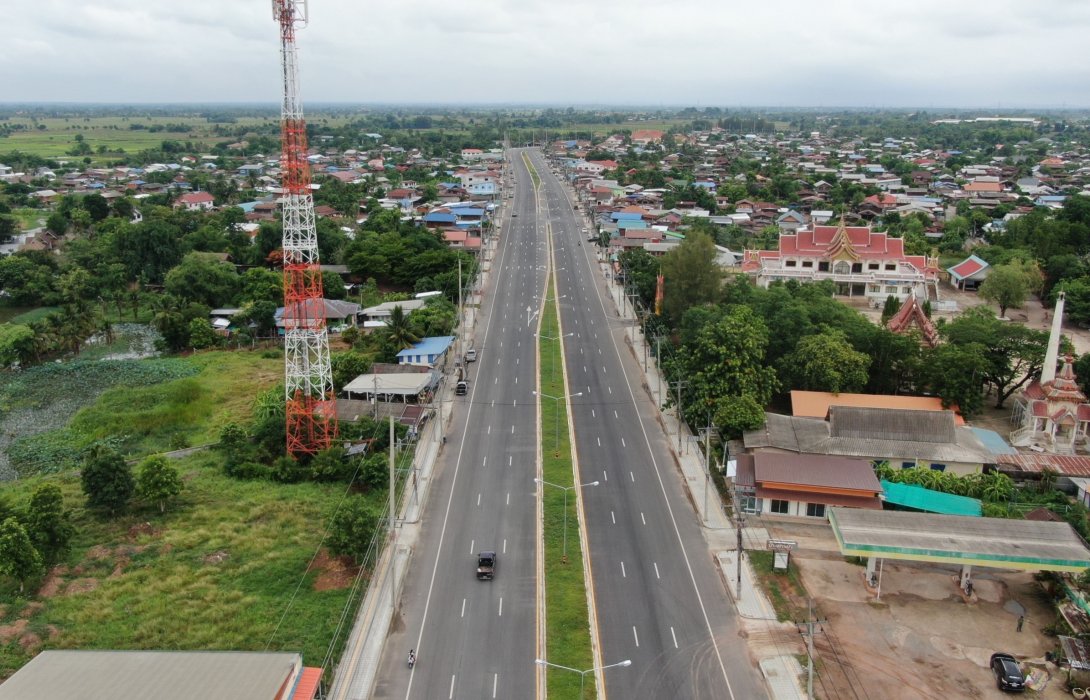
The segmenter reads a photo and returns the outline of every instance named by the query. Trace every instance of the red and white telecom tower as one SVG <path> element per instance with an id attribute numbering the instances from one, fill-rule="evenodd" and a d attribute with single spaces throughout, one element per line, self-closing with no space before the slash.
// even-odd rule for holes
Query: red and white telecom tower
<path id="1" fill-rule="evenodd" d="M 294 457 L 304 454 L 313 454 L 328 447 L 336 435 L 337 425 L 315 222 L 305 126 L 300 96 L 295 29 L 307 23 L 307 0 L 272 0 L 273 13 L 280 26 L 282 76 L 283 80 L 281 166 L 284 289 L 286 426 L 288 454 Z"/>

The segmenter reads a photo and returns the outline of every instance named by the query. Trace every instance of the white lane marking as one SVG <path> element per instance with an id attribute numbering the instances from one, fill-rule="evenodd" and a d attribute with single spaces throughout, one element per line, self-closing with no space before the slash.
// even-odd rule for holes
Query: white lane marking
<path id="1" fill-rule="evenodd" d="M 463 600 L 461 610 L 461 617 L 464 618 L 465 616 L 466 602 L 467 602 L 465 598 L 463 598 Z"/>
<path id="2" fill-rule="evenodd" d="M 512 466 L 513 464 L 513 455 L 509 455 L 509 466 Z"/>
<path id="3" fill-rule="evenodd" d="M 641 517 L 642 524 L 645 525 L 647 524 L 644 512 L 641 511 L 640 515 Z"/>
<path id="4" fill-rule="evenodd" d="M 606 471 L 603 471 L 603 481 L 608 482 L 608 475 Z"/>
<path id="5" fill-rule="evenodd" d="M 471 554 L 475 553 L 475 540 L 471 540 L 470 553 Z"/>
<path id="6" fill-rule="evenodd" d="M 635 481 L 634 474 L 631 470 L 630 472 L 630 476 L 631 480 L 634 484 Z"/>
<path id="7" fill-rule="evenodd" d="M 486 434 L 490 434 L 491 426 L 489 426 L 491 425 L 487 426 Z"/>
<path id="8" fill-rule="evenodd" d="M 592 409 L 592 418 L 596 417 L 595 409 Z"/>
<path id="9" fill-rule="evenodd" d="M 615 515 L 614 511 L 611 511 L 611 519 L 613 524 L 615 525 L 616 523 Z"/>
<path id="10" fill-rule="evenodd" d="M 516 384 L 517 384 L 518 380 L 518 379 L 517 375 L 514 379 Z"/>
<path id="11" fill-rule="evenodd" d="M 640 647 L 639 646 L 638 634 L 635 626 L 632 627 L 634 636 L 635 644 L 636 647 Z"/>
<path id="12" fill-rule="evenodd" d="M 587 367 L 584 365 L 583 367 L 584 373 L 587 373 Z"/>
<path id="13" fill-rule="evenodd" d="M 502 616 L 503 608 L 503 599 L 502 596 L 499 600 L 499 603 L 498 616 Z"/>
<path id="14" fill-rule="evenodd" d="M 478 508 L 479 507 L 481 503 L 481 500 L 482 496 L 480 492 L 478 495 L 477 504 Z"/>
<path id="15" fill-rule="evenodd" d="M 486 467 L 487 463 L 487 457 L 488 456 L 484 457 L 482 463 L 482 467 Z"/>
<path id="16" fill-rule="evenodd" d="M 601 348 L 598 348 L 598 353 L 601 354 Z"/>
<path id="17" fill-rule="evenodd" d="M 492 697 L 496 699 L 497 695 L 498 673 L 495 673 L 493 681 L 493 688 Z"/>
<path id="18" fill-rule="evenodd" d="M 456 676 L 452 675 L 450 687 L 450 691 L 448 696 L 448 700 L 453 700 L 453 691 L 454 689 Z"/>
<path id="19" fill-rule="evenodd" d="M 657 562 L 653 562 L 653 565 L 655 573 L 657 579 L 661 579 L 657 565 Z"/>
<path id="20" fill-rule="evenodd" d="M 506 554 L 506 550 L 507 542 L 506 538 L 504 538 L 502 548 L 502 553 Z"/>
<path id="21" fill-rule="evenodd" d="M 619 415 L 617 411 L 618 410 L 614 410 L 615 418 L 619 419 Z"/>
<path id="22" fill-rule="evenodd" d="M 612 391 L 610 386 L 607 386 L 607 389 L 610 394 L 612 394 Z"/>
<path id="23" fill-rule="evenodd" d="M 622 446 L 622 447 L 626 447 L 626 443 L 623 437 L 621 438 Z"/>
<path id="24" fill-rule="evenodd" d="M 620 562 L 621 567 L 622 577 L 626 577 L 626 573 L 625 566 L 623 561 Z"/>
<path id="25" fill-rule="evenodd" d="M 673 625 L 670 628 L 675 648 L 678 648 L 678 644 Z"/>
<path id="26" fill-rule="evenodd" d="M 519 363 L 519 359 L 520 358 L 516 357 L 516 365 L 520 364 Z"/>
<path id="27" fill-rule="evenodd" d="M 597 443 L 599 447 L 601 446 L 601 442 L 600 438 L 595 438 L 597 439 Z"/>
<path id="28" fill-rule="evenodd" d="M 603 366 L 602 370 L 603 374 L 607 373 L 607 370 L 605 366 Z"/>
<path id="29" fill-rule="evenodd" d="M 511 427 L 511 434 L 514 434 L 515 432 L 515 427 L 513 424 Z"/>

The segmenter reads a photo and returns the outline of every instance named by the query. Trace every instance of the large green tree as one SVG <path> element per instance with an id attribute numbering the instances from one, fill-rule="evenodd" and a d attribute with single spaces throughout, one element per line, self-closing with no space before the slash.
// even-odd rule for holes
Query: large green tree
<path id="1" fill-rule="evenodd" d="M 997 394 L 996 408 L 1003 408 L 1004 401 L 1041 372 L 1048 339 L 1048 332 L 1035 330 L 1022 325 L 999 320 L 985 307 L 975 307 L 944 326 L 940 333 L 952 344 L 958 346 L 975 345 L 982 349 L 987 362 L 983 378 Z"/>
<path id="2" fill-rule="evenodd" d="M 1035 264 L 1028 264 L 1017 260 L 1009 264 L 994 267 L 979 289 L 979 296 L 997 304 L 1000 310 L 1000 317 L 1005 317 L 1007 309 L 1022 307 L 1030 292 L 1039 290 L 1043 281 L 1043 277 Z"/>
<path id="3" fill-rule="evenodd" d="M 765 353 L 768 342 L 768 332 L 763 322 L 747 306 L 734 306 L 718 319 L 704 324 L 679 349 L 668 364 L 668 375 L 672 381 L 680 379 L 687 383 L 682 392 L 682 407 L 685 417 L 701 425 L 711 417 L 725 435 L 738 435 L 743 430 L 757 427 L 763 419 L 763 414 L 758 418 L 752 409 L 754 405 L 762 409 L 769 403 L 777 387 L 776 371 L 767 365 Z M 699 307 L 689 312 L 700 312 Z"/>
<path id="4" fill-rule="evenodd" d="M 214 253 L 193 252 L 186 255 L 180 263 L 165 275 L 165 291 L 181 299 L 206 305 L 213 308 L 223 306 L 232 302 L 238 293 L 240 281 L 233 264 L 224 261 Z"/>
<path id="5" fill-rule="evenodd" d="M 716 302 L 719 298 L 723 276 L 722 270 L 716 262 L 716 248 L 710 237 L 701 233 L 693 233 L 679 245 L 661 258 L 661 270 L 664 277 L 664 314 L 676 324 L 690 307 Z"/>
<path id="6" fill-rule="evenodd" d="M 177 470 L 163 455 L 154 455 L 143 460 L 137 468 L 136 481 L 136 489 L 139 496 L 146 501 L 156 504 L 161 513 L 165 512 L 168 504 L 177 498 L 182 489 L 182 482 Z"/>
<path id="7" fill-rule="evenodd" d="M 65 509 L 63 494 L 59 486 L 48 482 L 37 487 L 32 496 L 27 510 L 26 525 L 30 539 L 47 564 L 51 564 L 59 559 L 68 549 L 74 531 L 69 512 Z"/>
<path id="8" fill-rule="evenodd" d="M 362 563 L 364 557 L 378 528 L 379 520 L 362 497 L 350 497 L 338 510 L 332 518 L 326 544 L 331 553 L 340 556 L 349 556 L 358 564 Z"/>
<path id="9" fill-rule="evenodd" d="M 872 359 L 853 348 L 842 331 L 826 327 L 822 332 L 802 338 L 795 350 L 784 358 L 782 376 L 788 377 L 790 386 L 797 389 L 838 393 L 845 392 L 858 392 L 868 383 L 868 368 Z"/>
<path id="10" fill-rule="evenodd" d="M 81 475 L 81 482 L 89 507 L 100 510 L 112 515 L 122 511 L 127 505 L 135 490 L 135 483 L 131 468 L 119 452 L 103 444 L 95 444 L 89 451 L 84 460 Z"/>
<path id="11" fill-rule="evenodd" d="M 0 573 L 19 582 L 19 590 L 22 594 L 26 582 L 45 573 L 41 555 L 34 547 L 23 525 L 15 517 L 9 517 L 0 524 Z"/>

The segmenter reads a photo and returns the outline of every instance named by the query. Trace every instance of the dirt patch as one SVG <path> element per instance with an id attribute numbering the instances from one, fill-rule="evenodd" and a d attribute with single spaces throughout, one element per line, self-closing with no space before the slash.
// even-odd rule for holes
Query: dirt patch
<path id="1" fill-rule="evenodd" d="M 989 656 L 997 650 L 1014 654 L 1028 671 L 1056 642 L 1042 631 L 1055 617 L 1032 574 L 974 567 L 974 597 L 970 602 L 958 590 L 958 567 L 921 563 L 885 561 L 882 567 L 880 599 L 865 587 L 863 566 L 829 554 L 838 548 L 830 528 L 823 524 L 765 521 L 770 537 L 799 541 L 791 560 L 807 593 L 814 601 L 816 618 L 824 621 L 814 639 L 818 671 L 814 686 L 819 698 L 866 697 L 892 700 L 926 698 L 1001 698 L 988 667 Z M 1051 681 L 1037 697 L 1049 700 L 1067 697 L 1062 688 L 1062 673 L 1050 665 Z M 1023 609 L 1026 617 L 1022 633 L 1016 632 L 1017 618 Z M 757 639 L 757 647 L 775 648 L 774 639 Z"/>
<path id="2" fill-rule="evenodd" d="M 75 595 L 92 591 L 98 588 L 99 580 L 94 578 L 79 578 L 71 581 L 65 588 L 65 595 Z"/>
<path id="3" fill-rule="evenodd" d="M 348 557 L 331 557 L 327 551 L 322 549 L 315 561 L 313 567 L 318 573 L 313 585 L 314 591 L 339 590 L 349 588 L 352 584 L 359 570 Z"/>
<path id="4" fill-rule="evenodd" d="M 54 640 L 60 637 L 61 633 L 60 628 L 55 625 L 49 624 L 51 625 L 46 625 L 45 630 L 47 634 L 49 640 Z"/>
<path id="5" fill-rule="evenodd" d="M 59 565 L 54 567 L 50 570 L 38 591 L 37 596 L 44 599 L 52 597 L 58 593 L 63 583 L 63 575 L 69 571 L 65 565 Z"/>
<path id="6" fill-rule="evenodd" d="M 88 549 L 85 555 L 85 558 L 92 561 L 107 559 L 113 556 L 113 551 L 111 547 L 104 545 L 97 545 Z"/>
<path id="7" fill-rule="evenodd" d="M 161 529 L 154 526 L 148 521 L 143 523 L 130 527 L 127 535 L 129 540 L 135 541 L 142 537 L 156 537 L 161 533 Z"/>
<path id="8" fill-rule="evenodd" d="M 38 635 L 32 632 L 28 632 L 19 637 L 18 643 L 26 652 L 32 652 L 41 646 L 42 641 Z"/>
<path id="9" fill-rule="evenodd" d="M 19 638 L 25 633 L 29 622 L 28 619 L 20 619 L 8 625 L 0 626 L 0 643 L 4 644 L 8 644 Z"/>
<path id="10" fill-rule="evenodd" d="M 230 556 L 226 550 L 220 550 L 205 556 L 202 560 L 206 565 L 218 565 L 227 560 Z"/>

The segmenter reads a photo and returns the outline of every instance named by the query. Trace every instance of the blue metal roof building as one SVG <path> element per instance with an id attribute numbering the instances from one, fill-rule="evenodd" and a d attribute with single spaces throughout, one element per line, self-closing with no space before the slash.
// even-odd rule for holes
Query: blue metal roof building
<path id="1" fill-rule="evenodd" d="M 433 365 L 442 357 L 454 342 L 455 336 L 438 336 L 425 338 L 418 342 L 413 347 L 402 350 L 397 355 L 398 364 L 410 364 Z"/>

